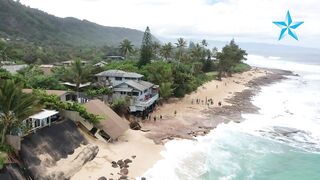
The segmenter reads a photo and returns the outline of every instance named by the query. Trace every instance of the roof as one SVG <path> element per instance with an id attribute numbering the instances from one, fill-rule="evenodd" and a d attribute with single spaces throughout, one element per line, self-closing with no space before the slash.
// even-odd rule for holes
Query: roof
<path id="1" fill-rule="evenodd" d="M 41 67 L 39 68 L 53 68 L 55 66 L 53 65 L 47 64 L 43 64 L 39 66 Z"/>
<path id="2" fill-rule="evenodd" d="M 116 139 L 129 129 L 129 126 L 127 121 L 123 119 L 118 115 L 107 105 L 103 102 L 99 100 L 92 100 L 84 104 L 84 106 L 88 112 L 99 116 L 103 119 L 98 123 L 97 127 L 105 131 L 112 139 Z"/>
<path id="3" fill-rule="evenodd" d="M 124 60 L 124 57 L 122 56 L 117 56 L 111 55 L 109 56 L 105 56 L 108 58 L 115 59 L 119 59 Z"/>
<path id="4" fill-rule="evenodd" d="M 125 88 L 119 87 L 121 88 L 114 88 L 113 91 L 118 92 L 132 92 L 133 89 L 131 88 Z"/>
<path id="5" fill-rule="evenodd" d="M 68 60 L 70 61 L 66 61 L 60 62 L 63 64 L 71 64 L 75 61 L 71 60 Z M 81 63 L 88 63 L 85 61 L 81 61 Z"/>
<path id="6" fill-rule="evenodd" d="M 49 110 L 43 109 L 42 111 L 29 117 L 29 118 L 36 119 L 44 119 L 50 117 L 59 113 L 58 111 L 53 110 Z"/>
<path id="7" fill-rule="evenodd" d="M 53 73 L 51 70 L 52 70 L 54 66 L 52 65 L 40 65 L 40 69 L 44 72 L 44 75 L 49 75 Z"/>
<path id="8" fill-rule="evenodd" d="M 95 75 L 96 76 L 100 76 L 115 77 L 126 77 L 137 78 L 141 78 L 144 76 L 142 75 L 137 73 L 131 72 L 127 72 L 120 70 L 106 70 L 108 71 L 104 71 Z"/>
<path id="9" fill-rule="evenodd" d="M 13 61 L 0 61 L 0 64 L 7 65 L 12 65 L 17 64 Z"/>
<path id="10" fill-rule="evenodd" d="M 109 64 L 107 62 L 101 61 L 93 65 L 96 66 L 103 66 Z"/>
<path id="11" fill-rule="evenodd" d="M 52 95 L 56 95 L 60 97 L 61 96 L 67 93 L 68 93 L 68 91 L 56 90 L 43 90 L 47 93 L 45 94 Z M 23 89 L 22 91 L 25 93 L 32 93 L 33 89 Z"/>
<path id="12" fill-rule="evenodd" d="M 61 83 L 61 84 L 69 86 L 76 87 L 76 84 L 68 82 L 65 82 Z M 80 84 L 79 88 L 86 87 L 90 85 L 91 84 L 89 81 L 88 83 L 82 84 Z"/>
<path id="13" fill-rule="evenodd" d="M 5 65 L 1 66 L 1 68 L 6 70 L 13 74 L 17 73 L 17 71 L 18 71 L 28 66 L 29 65 L 23 64 L 25 65 Z"/>
<path id="14" fill-rule="evenodd" d="M 123 84 L 126 84 L 131 87 L 140 91 L 143 91 L 150 88 L 154 86 L 155 85 L 149 82 L 140 80 L 141 81 L 136 81 L 128 80 L 130 81 L 126 81 L 115 86 L 114 87 L 115 89 L 119 89 L 117 87 Z"/>

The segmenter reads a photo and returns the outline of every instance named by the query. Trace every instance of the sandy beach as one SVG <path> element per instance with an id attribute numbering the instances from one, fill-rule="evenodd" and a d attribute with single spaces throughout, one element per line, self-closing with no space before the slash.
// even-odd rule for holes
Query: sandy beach
<path id="1" fill-rule="evenodd" d="M 235 74 L 231 77 L 225 78 L 221 81 L 214 80 L 207 83 L 200 87 L 194 92 L 181 99 L 171 99 L 166 103 L 158 107 L 151 115 L 151 120 L 146 120 L 142 123 L 142 129 L 147 132 L 129 130 L 117 142 L 111 143 L 106 143 L 86 135 L 89 142 L 99 147 L 99 151 L 96 157 L 91 161 L 85 164 L 71 179 L 74 180 L 80 180 L 97 179 L 103 176 L 109 179 L 119 179 L 121 176 L 120 171 L 120 167 L 112 167 L 112 162 L 116 164 L 119 160 L 123 161 L 127 160 L 128 170 L 127 175 L 130 180 L 136 177 L 141 176 L 154 164 L 163 157 L 159 153 L 165 149 L 163 145 L 166 141 L 173 139 L 190 139 L 198 135 L 204 135 L 220 123 L 227 122 L 222 119 L 212 119 L 210 115 L 214 110 L 221 109 L 232 104 L 228 99 L 232 99 L 237 93 L 248 89 L 247 84 L 252 80 L 266 76 L 270 72 L 264 69 L 259 69 L 253 68 L 252 70 L 239 74 Z M 217 103 L 221 101 L 221 106 Z M 213 103 L 208 100 L 212 99 Z M 156 116 L 156 121 L 153 120 Z"/>
<path id="2" fill-rule="evenodd" d="M 184 139 L 188 138 L 190 139 L 197 135 L 204 135 L 217 126 L 218 124 L 226 121 L 217 118 L 213 119 L 211 117 L 212 112 L 216 110 L 223 109 L 232 105 L 228 100 L 235 96 L 238 92 L 242 92 L 250 87 L 247 87 L 248 82 L 258 78 L 266 76 L 270 72 L 266 70 L 253 68 L 252 70 L 239 74 L 234 74 L 232 77 L 224 78 L 220 81 L 214 80 L 207 83 L 200 87 L 194 92 L 181 99 L 172 99 L 162 106 L 158 107 L 155 112 L 151 116 L 151 120 L 143 123 L 143 128 L 151 131 L 146 136 L 152 139 L 158 144 L 162 144 L 171 139 L 183 138 Z M 156 122 L 154 122 L 154 117 L 156 117 Z M 161 115 L 163 119 L 159 119 Z M 212 98 L 213 103 L 210 102 Z M 220 101 L 221 105 L 218 105 Z M 196 102 L 198 98 L 198 103 Z"/>

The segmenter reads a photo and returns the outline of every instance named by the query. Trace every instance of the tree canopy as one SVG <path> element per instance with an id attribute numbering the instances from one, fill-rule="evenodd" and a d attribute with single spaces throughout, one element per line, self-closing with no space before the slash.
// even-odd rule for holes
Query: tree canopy
<path id="1" fill-rule="evenodd" d="M 222 52 L 217 53 L 217 57 L 219 61 L 218 66 L 219 75 L 219 79 L 221 79 L 223 73 L 226 73 L 231 76 L 232 70 L 236 65 L 240 63 L 244 60 L 246 60 L 246 58 L 245 56 L 247 55 L 246 51 L 241 49 L 235 42 L 234 39 L 230 41 L 230 43 L 223 47 Z"/>
<path id="2" fill-rule="evenodd" d="M 0 116 L 1 138 L 1 144 L 5 144 L 5 135 L 13 129 L 21 126 L 23 120 L 33 113 L 41 109 L 39 105 L 37 97 L 33 95 L 22 93 L 22 87 L 23 87 L 21 83 L 16 83 L 10 79 L 8 80 L 0 80 Z"/>
<path id="3" fill-rule="evenodd" d="M 147 27 L 144 33 L 143 40 L 142 38 L 142 43 L 140 51 L 140 57 L 139 64 L 138 64 L 140 67 L 147 64 L 151 62 L 151 58 L 153 57 L 153 49 L 152 36 L 149 27 Z"/>

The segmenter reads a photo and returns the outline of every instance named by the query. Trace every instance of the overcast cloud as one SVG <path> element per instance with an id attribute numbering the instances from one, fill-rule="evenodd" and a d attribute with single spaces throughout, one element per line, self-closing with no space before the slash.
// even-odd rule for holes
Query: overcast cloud
<path id="1" fill-rule="evenodd" d="M 138 29 L 143 31 L 147 25 L 150 27 L 153 34 L 158 37 L 170 38 L 185 37 L 185 38 L 219 40 L 228 40 L 234 37 L 238 41 L 271 43 L 276 44 L 287 44 L 301 46 L 306 46 L 320 48 L 320 0 L 213 0 L 21 0 L 22 3 L 60 17 L 75 17 L 81 19 L 85 19 L 106 26 L 117 26 Z M 298 28 L 296 32 L 300 40 L 296 41 L 287 35 L 283 40 L 277 41 L 281 30 L 271 22 L 276 21 L 284 21 L 287 10 L 289 10 L 294 21 L 304 21 L 305 23 Z"/>

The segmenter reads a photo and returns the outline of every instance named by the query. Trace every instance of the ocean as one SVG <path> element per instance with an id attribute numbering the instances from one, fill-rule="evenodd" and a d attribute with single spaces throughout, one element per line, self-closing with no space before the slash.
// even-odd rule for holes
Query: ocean
<path id="1" fill-rule="evenodd" d="M 259 114 L 241 114 L 245 121 L 241 123 L 234 123 L 222 124 L 205 136 L 197 137 L 197 141 L 187 140 L 177 140 L 171 141 L 166 144 L 166 150 L 162 152 L 164 159 L 159 161 L 149 170 L 144 175 L 147 179 L 154 180 L 274 180 L 320 180 L 320 64 L 310 64 L 306 61 L 298 62 L 290 62 L 278 57 L 266 57 L 249 55 L 247 63 L 254 66 L 290 70 L 300 75 L 298 76 L 288 76 L 288 78 L 277 83 L 262 87 L 261 92 L 251 99 L 253 104 L 260 108 Z"/>

